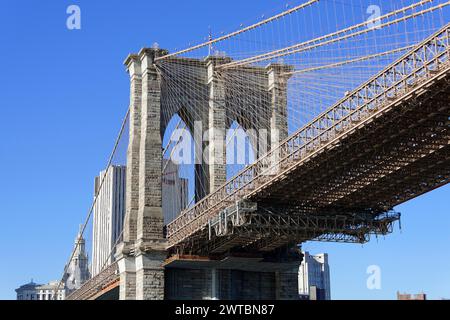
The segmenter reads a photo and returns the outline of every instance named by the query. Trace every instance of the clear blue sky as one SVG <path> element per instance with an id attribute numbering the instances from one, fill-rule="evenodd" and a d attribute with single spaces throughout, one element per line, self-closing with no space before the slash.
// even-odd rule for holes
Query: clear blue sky
<path id="1" fill-rule="evenodd" d="M 277 0 L 177 1 L 120 0 L 46 1 L 3 0 L 0 4 L 0 38 L 1 42 L 0 103 L 1 116 L 0 135 L 0 162 L 2 170 L 0 188 L 1 218 L 0 245 L 0 299 L 15 299 L 14 289 L 32 278 L 40 283 L 59 278 L 72 246 L 79 224 L 84 218 L 92 200 L 93 178 L 104 167 L 129 99 L 129 80 L 122 63 L 127 54 L 157 41 L 162 47 L 171 49 L 186 46 L 190 41 L 197 42 L 207 35 L 209 26 L 216 30 L 232 30 L 241 24 L 281 10 L 285 6 Z M 450 187 L 444 187 L 401 206 L 398 210 L 402 213 L 402 231 L 364 246 L 343 244 L 308 243 L 303 246 L 312 253 L 328 252 L 331 265 L 332 295 L 333 299 L 393 299 L 397 290 L 414 292 L 425 291 L 433 298 L 450 297 L 450 224 L 449 205 Z M 66 8 L 72 4 L 80 5 L 82 12 L 82 30 L 70 31 L 66 28 Z M 382 275 L 382 289 L 370 291 L 366 287 L 366 267 L 373 264 L 381 266 Z"/>

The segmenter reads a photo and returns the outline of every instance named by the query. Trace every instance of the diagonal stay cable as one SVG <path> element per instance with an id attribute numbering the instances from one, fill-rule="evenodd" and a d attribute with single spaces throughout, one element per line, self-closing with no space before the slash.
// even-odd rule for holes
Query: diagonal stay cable
<path id="1" fill-rule="evenodd" d="M 130 113 L 130 107 L 129 107 L 124 118 L 117 138 L 116 139 L 113 149 L 110 155 L 108 160 L 107 167 L 102 177 L 99 187 L 101 189 L 105 180 L 107 174 L 114 158 L 117 149 L 121 138 L 126 126 Z M 57 293 L 60 288 L 66 274 L 68 268 L 80 243 L 78 240 L 67 263 L 64 270 L 62 277 L 54 291 L 54 299 L 56 300 Z M 95 205 L 98 198 L 98 193 L 94 196 L 94 200 L 90 208 L 80 233 L 81 237 L 82 236 L 92 215 L 93 210 Z"/>

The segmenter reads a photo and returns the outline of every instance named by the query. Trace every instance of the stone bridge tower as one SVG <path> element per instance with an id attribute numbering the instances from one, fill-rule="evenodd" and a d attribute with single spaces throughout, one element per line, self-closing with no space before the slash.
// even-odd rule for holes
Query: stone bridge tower
<path id="1" fill-rule="evenodd" d="M 234 119 L 246 130 L 254 129 L 258 130 L 265 129 L 269 132 L 267 144 L 272 146 L 287 137 L 287 76 L 283 75 L 291 69 L 284 65 L 270 65 L 266 67 L 244 67 L 230 72 L 239 72 L 244 80 L 260 81 L 260 85 L 245 91 L 234 88 L 235 84 L 226 81 L 223 73 L 217 70 L 218 66 L 231 60 L 225 57 L 208 57 L 204 59 L 170 58 L 162 60 L 165 65 L 177 65 L 178 68 L 189 67 L 197 75 L 190 79 L 183 73 L 174 77 L 164 77 L 163 68 L 159 68 L 156 59 L 168 53 L 164 50 L 144 48 L 137 54 L 129 55 L 125 62 L 130 78 L 130 110 L 129 143 L 127 152 L 126 209 L 124 225 L 124 238 L 117 251 L 120 274 L 120 299 L 165 299 L 165 272 L 163 264 L 167 257 L 162 203 L 162 138 L 169 121 L 175 112 L 179 115 L 186 124 L 188 129 L 193 133 L 195 123 L 201 123 L 204 130 L 209 130 L 209 141 L 195 144 L 197 154 L 208 145 L 207 163 L 196 164 L 196 195 L 197 201 L 226 182 L 225 131 Z M 197 90 L 196 95 L 201 97 L 196 103 L 196 111 L 186 103 L 186 98 L 171 92 L 174 81 L 185 86 L 184 91 Z M 250 136 L 255 152 L 262 147 L 256 136 Z M 245 105 L 245 101 L 260 107 L 258 114 Z M 259 124 L 260 128 L 255 128 L 255 123 Z M 202 190 L 199 185 L 205 186 Z"/>

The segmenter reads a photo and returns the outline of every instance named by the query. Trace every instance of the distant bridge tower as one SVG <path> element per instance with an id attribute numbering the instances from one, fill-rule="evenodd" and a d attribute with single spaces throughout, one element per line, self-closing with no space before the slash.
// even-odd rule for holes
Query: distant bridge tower
<path id="1" fill-rule="evenodd" d="M 289 66 L 273 64 L 266 67 L 243 67 L 230 72 L 238 72 L 242 74 L 242 81 L 252 80 L 257 86 L 246 91 L 236 90 L 231 82 L 227 82 L 225 73 L 216 68 L 222 64 L 231 61 L 226 57 L 208 57 L 202 60 L 173 57 L 156 62 L 158 57 L 166 55 L 167 51 L 155 47 L 142 49 L 138 54 L 129 55 L 125 62 L 131 80 L 129 142 L 127 153 L 126 210 L 124 225 L 124 240 L 118 249 L 118 255 L 120 275 L 120 299 L 163 299 L 171 295 L 165 288 L 165 270 L 162 263 L 168 258 L 167 243 L 163 233 L 164 219 L 162 208 L 162 138 L 169 121 L 176 112 L 185 123 L 188 129 L 194 134 L 195 124 L 200 122 L 204 130 L 209 129 L 209 140 L 195 146 L 197 154 L 208 147 L 207 163 L 196 164 L 196 201 L 211 193 L 226 182 L 226 155 L 225 130 L 230 126 L 232 121 L 237 121 L 244 130 L 268 131 L 265 143 L 272 146 L 287 137 L 287 76 L 283 75 L 290 70 Z M 180 73 L 165 77 L 163 68 L 159 68 L 161 62 L 165 66 L 176 66 Z M 265 145 L 253 134 L 250 139 L 255 152 Z M 176 92 L 170 92 L 174 89 L 173 82 L 182 83 L 185 97 Z M 208 278 L 215 288 L 217 272 L 213 267 Z M 186 103 L 186 99 L 196 96 L 195 108 Z M 187 68 L 196 75 L 188 78 L 182 68 Z M 258 106 L 258 112 L 249 107 L 249 105 Z M 291 287 L 297 288 L 296 281 Z M 297 279 L 295 271 L 293 281 Z M 217 293 L 210 293 L 211 298 Z"/>

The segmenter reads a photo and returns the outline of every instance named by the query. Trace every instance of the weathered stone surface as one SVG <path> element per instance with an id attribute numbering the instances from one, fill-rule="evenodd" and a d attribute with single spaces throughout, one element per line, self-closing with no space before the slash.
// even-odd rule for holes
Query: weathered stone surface
<path id="1" fill-rule="evenodd" d="M 166 286 L 165 290 L 166 294 L 166 299 L 173 300 L 177 300 L 192 299 L 197 300 L 210 299 L 211 295 L 211 273 L 209 269 L 166 269 Z"/>
<path id="2" fill-rule="evenodd" d="M 165 252 L 150 252 L 139 254 L 136 258 L 136 300 L 164 300 L 164 269 L 161 265 L 165 258 Z"/>
<path id="3" fill-rule="evenodd" d="M 271 146 L 274 147 L 278 145 L 281 141 L 285 140 L 288 136 L 287 111 L 287 85 L 289 76 L 285 76 L 287 72 L 291 71 L 291 67 L 286 65 L 271 64 L 267 67 L 268 79 L 268 89 L 271 103 L 271 118 L 270 122 L 271 134 Z"/>
<path id="4" fill-rule="evenodd" d="M 139 208 L 138 212 L 137 235 L 138 239 L 143 238 L 163 238 L 162 187 L 162 141 L 160 129 L 161 97 L 161 85 L 159 77 L 153 63 L 154 56 L 152 51 L 142 50 L 140 56 L 142 71 L 142 98 L 141 121 L 141 132 L 139 165 Z"/>
<path id="5" fill-rule="evenodd" d="M 162 264 L 166 256 L 165 251 L 165 240 L 163 236 L 162 187 L 161 183 L 162 159 L 162 143 L 160 127 L 161 99 L 161 82 L 154 65 L 154 58 L 162 51 L 150 49 L 144 49 L 137 55 L 130 56 L 126 61 L 131 80 L 130 111 L 130 138 L 127 153 L 127 177 L 126 214 L 124 226 L 124 240 L 119 257 L 123 262 L 120 271 L 120 299 L 164 299 L 164 271 Z"/>
<path id="6" fill-rule="evenodd" d="M 139 152 L 140 146 L 141 124 L 142 80 L 141 63 L 137 56 L 131 54 L 125 62 L 131 79 L 130 92 L 130 110 L 129 142 L 127 152 L 126 196 L 126 211 L 124 223 L 124 241 L 128 242 L 136 239 L 137 235 L 137 215 L 139 195 Z"/>
<path id="7" fill-rule="evenodd" d="M 276 275 L 277 287 L 277 300 L 299 300 L 298 283 L 298 268 L 289 272 L 281 272 Z"/>
<path id="8" fill-rule="evenodd" d="M 122 256 L 124 257 L 119 258 L 118 263 L 120 275 L 119 292 L 119 300 L 136 300 L 136 279 L 135 264 L 134 257 L 126 256 Z"/>
<path id="9" fill-rule="evenodd" d="M 226 126 L 227 122 L 226 117 L 225 84 L 216 74 L 215 67 L 217 64 L 224 63 L 218 58 L 209 60 L 207 65 L 208 73 L 209 103 L 208 139 L 209 141 L 208 147 L 209 187 L 209 191 L 213 192 L 216 190 L 226 182 L 226 145 L 225 141 L 226 133 Z"/>
<path id="10" fill-rule="evenodd" d="M 218 298 L 227 299 L 272 299 L 276 297 L 290 297 L 287 287 L 287 281 L 283 275 L 275 276 L 274 272 L 255 272 L 235 270 L 181 270 L 168 270 L 165 276 L 162 264 L 166 256 L 165 248 L 166 244 L 163 233 L 164 219 L 162 208 L 162 135 L 171 115 L 167 111 L 162 109 L 164 98 L 162 90 L 164 82 L 154 63 L 157 56 L 166 53 L 158 49 L 142 49 L 139 54 L 129 56 L 126 62 L 131 81 L 130 88 L 130 135 L 127 153 L 127 183 L 124 243 L 121 247 L 118 257 L 124 261 L 120 271 L 120 299 L 163 299 L 166 293 L 167 298 L 204 299 Z M 245 104 L 237 106 L 232 110 L 228 109 L 227 101 L 236 93 L 231 83 L 226 83 L 216 70 L 218 64 L 229 62 L 229 58 L 209 57 L 204 60 L 191 60 L 188 65 L 198 71 L 196 87 L 202 92 L 197 102 L 203 110 L 197 111 L 183 109 L 180 115 L 186 122 L 191 131 L 195 128 L 192 122 L 200 120 L 203 124 L 203 130 L 208 130 L 208 142 L 203 141 L 195 148 L 198 154 L 207 147 L 205 162 L 195 164 L 197 200 L 209 193 L 216 190 L 226 182 L 226 131 L 234 117 L 247 130 L 255 130 L 250 136 L 255 151 L 261 147 L 258 132 L 264 129 L 269 131 L 265 137 L 262 145 L 276 145 L 279 140 L 287 136 L 287 118 L 286 91 L 287 79 L 281 75 L 285 70 L 282 66 L 272 65 L 267 68 L 249 68 L 242 71 L 243 79 L 260 82 L 259 89 L 249 88 L 249 92 L 241 92 L 237 100 L 248 101 L 252 105 L 257 105 L 262 114 L 256 115 L 247 110 Z M 165 291 L 165 277 L 169 283 Z M 237 119 L 237 113 L 241 114 L 241 119 Z M 174 102 L 183 104 L 181 99 Z M 186 91 L 190 84 L 186 83 Z M 169 105 L 169 109 L 177 109 Z"/>
<path id="11" fill-rule="evenodd" d="M 197 300 L 210 299 L 216 298 L 222 300 L 271 300 L 275 299 L 288 300 L 294 300 L 298 299 L 297 273 L 293 272 L 259 272 L 238 270 L 222 269 L 210 269 L 206 268 L 198 269 L 188 269 L 175 268 L 171 269 L 166 269 L 165 279 L 166 278 L 165 299 L 176 300 L 193 299 Z M 216 274 L 216 283 L 212 280 Z"/>

